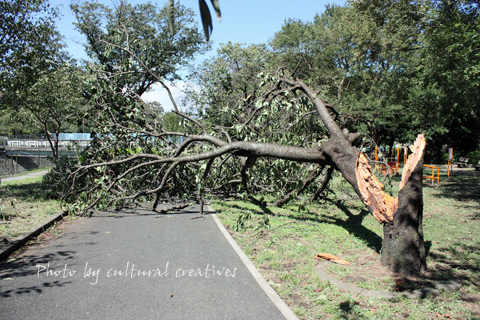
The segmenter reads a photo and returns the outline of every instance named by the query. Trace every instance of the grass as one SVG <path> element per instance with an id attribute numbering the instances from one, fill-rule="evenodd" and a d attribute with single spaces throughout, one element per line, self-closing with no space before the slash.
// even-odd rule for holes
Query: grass
<path id="1" fill-rule="evenodd" d="M 54 215 L 61 211 L 61 207 L 58 201 L 46 199 L 45 191 L 41 185 L 41 181 L 42 177 L 31 178 L 4 182 L 0 185 L 0 240 L 3 240 L 0 245 L 10 241 L 51 218 Z"/>
<path id="2" fill-rule="evenodd" d="M 424 185 L 424 234 L 428 253 L 427 262 L 428 270 L 420 278 L 400 280 L 379 264 L 383 231 L 381 226 L 358 200 L 345 201 L 353 192 L 337 177 L 330 188 L 336 192 L 328 200 L 302 207 L 297 202 L 281 208 L 265 208 L 240 200 L 213 201 L 212 206 L 223 223 L 269 283 L 301 319 L 357 319 L 361 318 L 380 319 L 398 318 L 403 319 L 480 319 L 480 240 L 477 236 L 480 232 L 480 192 L 480 173 L 470 170 L 456 173 L 453 179 L 447 179 L 446 175 L 442 175 L 440 185 L 432 187 L 428 181 Z M 417 300 L 401 299 L 393 301 L 370 298 L 339 290 L 336 286 L 321 281 L 316 275 L 315 270 L 317 263 L 313 256 L 322 252 L 336 255 L 350 262 L 350 266 L 331 264 L 327 271 L 337 279 L 371 290 L 388 291 L 403 289 L 414 289 L 455 278 L 464 282 L 461 290 Z M 235 231 L 238 221 L 243 222 L 243 228 Z M 401 178 L 394 178 L 394 185 Z M 268 228 L 263 227 L 267 221 Z"/>

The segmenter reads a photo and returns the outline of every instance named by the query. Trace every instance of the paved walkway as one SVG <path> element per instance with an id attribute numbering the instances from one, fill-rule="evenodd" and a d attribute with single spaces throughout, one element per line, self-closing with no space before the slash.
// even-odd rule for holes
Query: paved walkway
<path id="1" fill-rule="evenodd" d="M 0 314 L 2 319 L 232 319 L 295 319 L 294 315 L 282 302 L 275 304 L 258 282 L 229 242 L 211 214 L 207 214 L 204 219 L 190 219 L 198 214 L 198 207 L 189 207 L 176 214 L 159 215 L 146 211 L 137 213 L 120 213 L 113 216 L 106 214 L 96 215 L 91 218 L 82 218 L 67 226 L 65 233 L 42 247 L 29 250 L 15 261 L 0 265 Z"/>
<path id="2" fill-rule="evenodd" d="M 48 169 L 40 171 L 32 172 L 29 173 L 27 171 L 24 175 L 12 177 L 5 178 L 1 178 L 1 181 L 4 182 L 18 180 L 35 177 L 42 176 L 48 173 L 49 170 Z"/>

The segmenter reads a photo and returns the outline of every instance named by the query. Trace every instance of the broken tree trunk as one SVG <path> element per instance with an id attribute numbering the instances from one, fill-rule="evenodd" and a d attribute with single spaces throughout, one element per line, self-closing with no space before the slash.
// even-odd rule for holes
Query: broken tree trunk
<path id="1" fill-rule="evenodd" d="M 414 153 L 409 157 L 403 172 L 398 197 L 394 198 L 383 192 L 383 186 L 372 173 L 371 168 L 365 155 L 358 152 L 355 166 L 351 164 L 351 156 L 333 152 L 337 157 L 334 161 L 346 180 L 350 182 L 363 202 L 372 214 L 384 227 L 384 236 L 381 261 L 393 271 L 402 275 L 417 275 L 426 268 L 422 223 L 423 211 L 422 185 L 423 173 L 423 157 L 425 146 L 425 139 L 423 135 L 419 135 L 414 146 Z M 351 168 L 355 168 L 354 178 L 352 178 Z"/>
<path id="2" fill-rule="evenodd" d="M 419 135 L 415 144 L 414 152 L 409 158 L 403 171 L 398 198 L 398 207 L 394 213 L 393 220 L 384 223 L 384 236 L 381 262 L 393 271 L 403 275 L 415 275 L 426 269 L 425 250 L 422 225 L 423 213 L 422 181 L 423 179 L 423 156 L 425 145 L 425 140 L 423 135 Z"/>
<path id="3" fill-rule="evenodd" d="M 362 201 L 377 220 L 384 225 L 384 238 L 381 262 L 393 271 L 403 275 L 416 275 L 426 268 L 422 223 L 423 210 L 422 183 L 423 157 L 425 148 L 425 140 L 424 135 L 419 135 L 414 146 L 415 152 L 409 157 L 403 172 L 399 195 L 396 199 L 383 192 L 383 186 L 373 174 L 367 158 L 356 148 L 351 144 L 359 135 L 344 133 L 330 115 L 325 104 L 309 87 L 299 80 L 295 81 L 285 80 L 289 85 L 295 85 L 305 92 L 315 106 L 321 118 L 331 135 L 328 141 L 321 146 L 327 159 L 343 176 L 352 186 Z"/>
<path id="4" fill-rule="evenodd" d="M 425 252 L 422 224 L 423 210 L 422 185 L 423 173 L 423 156 L 425 148 L 425 139 L 423 135 L 419 135 L 414 146 L 414 153 L 409 157 L 406 165 L 403 170 L 398 197 L 394 198 L 382 192 L 383 185 L 371 174 L 371 169 L 364 155 L 360 154 L 357 163 L 357 178 L 362 199 L 376 219 L 384 225 L 384 236 L 381 261 L 393 271 L 402 275 L 416 275 L 426 269 Z"/>

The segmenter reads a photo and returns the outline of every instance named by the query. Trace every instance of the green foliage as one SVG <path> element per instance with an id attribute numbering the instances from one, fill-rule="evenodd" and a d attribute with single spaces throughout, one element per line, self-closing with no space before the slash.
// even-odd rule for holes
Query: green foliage
<path id="1" fill-rule="evenodd" d="M 130 93 L 140 96 L 144 93 L 155 83 L 166 80 L 171 81 L 179 79 L 178 70 L 197 54 L 203 52 L 207 47 L 201 35 L 195 25 L 192 11 L 180 5 L 175 6 L 177 23 L 179 27 L 174 35 L 169 34 L 166 8 L 158 8 L 150 2 L 134 5 L 122 1 L 115 9 L 96 3 L 85 2 L 81 4 L 72 4 L 71 7 L 77 19 L 75 26 L 87 39 L 86 50 L 95 65 L 91 65 L 99 75 L 105 76 L 110 82 L 115 82 L 118 90 L 126 90 Z"/>
<path id="2" fill-rule="evenodd" d="M 41 72 L 52 65 L 58 56 L 58 49 L 62 47 L 59 38 L 59 34 L 55 28 L 54 21 L 58 14 L 56 8 L 51 7 L 47 0 L 28 0 L 24 1 L 16 0 L 12 1 L 8 0 L 0 0 L 0 28 L 2 31 L 0 39 L 0 87 L 3 95 L 10 90 L 19 89 L 26 86 L 35 81 L 37 72 Z"/>
<path id="3" fill-rule="evenodd" d="M 183 128 L 183 118 L 176 114 L 172 112 L 170 112 L 163 114 L 161 120 L 161 124 L 163 128 L 166 132 L 181 132 Z M 178 136 L 170 136 L 169 138 L 171 142 L 176 143 L 177 143 L 181 142 L 181 138 Z"/>
<path id="4" fill-rule="evenodd" d="M 252 216 L 251 212 L 245 212 L 247 213 L 240 214 L 238 215 L 236 223 L 234 226 L 234 231 L 238 231 L 245 228 L 245 222 L 249 220 L 251 220 Z"/>
<path id="5" fill-rule="evenodd" d="M 297 67 L 301 76 L 320 89 L 320 94 L 323 99 L 335 105 L 341 116 L 342 125 L 352 130 L 367 133 L 378 143 L 386 142 L 397 137 L 399 117 L 403 114 L 402 96 L 405 88 L 398 79 L 404 76 L 401 66 L 396 63 L 405 60 L 400 50 L 393 50 L 392 36 L 403 40 L 403 37 L 392 33 L 408 33 L 389 24 L 401 25 L 402 23 L 392 18 L 400 16 L 400 9 L 383 2 L 372 7 L 385 6 L 384 14 L 389 17 L 370 17 L 370 12 L 365 9 L 359 10 L 356 3 L 344 7 L 334 6 L 327 6 L 323 14 L 315 16 L 313 22 L 304 22 L 290 19 L 275 36 L 271 43 L 273 48 L 279 53 L 279 62 L 288 63 L 290 69 Z M 413 38 L 414 34 L 409 34 L 407 38 Z"/>
<path id="6" fill-rule="evenodd" d="M 480 132 L 476 129 L 479 125 L 480 103 L 478 92 L 480 85 L 480 75 L 478 71 L 480 63 L 480 40 L 478 36 L 480 29 L 480 14 L 478 3 L 471 1 L 434 1 L 428 15 L 428 23 L 425 24 L 424 43 L 418 56 L 418 64 L 416 72 L 418 90 L 413 92 L 411 101 L 426 111 L 430 127 L 443 129 L 433 137 L 431 145 L 440 151 L 442 145 L 446 144 L 466 153 L 477 148 L 480 137 Z"/>
<path id="7" fill-rule="evenodd" d="M 187 91 L 188 98 L 195 104 L 197 114 L 204 119 L 217 118 L 220 125 L 229 127 L 236 123 L 236 108 L 241 101 L 244 105 L 248 105 L 248 101 L 255 101 L 256 93 L 260 88 L 261 82 L 257 75 L 261 72 L 265 70 L 269 53 L 264 45 L 251 45 L 247 47 L 229 42 L 218 49 L 216 57 L 206 61 L 191 74 L 191 78 L 201 90 L 191 90 Z M 221 117 L 215 117 L 219 111 L 225 114 Z"/>
<path id="8" fill-rule="evenodd" d="M 197 191 L 200 198 L 206 191 L 228 194 L 268 192 L 276 197 L 298 196 L 297 190 L 320 169 L 317 165 L 292 161 L 281 153 L 289 146 L 316 150 L 327 140 L 328 134 L 311 102 L 295 87 L 288 87 L 286 78 L 298 77 L 314 89 L 315 94 L 326 102 L 341 129 L 368 134 L 376 145 L 410 141 L 419 132 L 425 132 L 433 152 L 449 140 L 470 136 L 471 145 L 477 147 L 475 96 L 465 91 L 449 89 L 462 77 L 456 69 L 441 63 L 435 57 L 435 45 L 456 40 L 434 26 L 444 20 L 451 30 L 464 31 L 467 36 L 458 40 L 471 49 L 457 49 L 476 63 L 474 28 L 465 25 L 476 22 L 476 7 L 453 2 L 455 20 L 442 13 L 443 3 L 396 1 L 384 0 L 379 2 L 356 1 L 343 6 L 328 6 L 323 14 L 315 16 L 313 21 L 288 20 L 272 41 L 270 46 L 227 43 L 219 48 L 217 55 L 194 70 L 191 79 L 194 84 L 187 92 L 187 100 L 193 108 L 185 113 L 174 104 L 173 112 L 164 114 L 156 107 L 143 103 L 139 97 L 157 83 L 179 79 L 177 70 L 196 54 L 207 48 L 203 37 L 193 25 L 192 12 L 170 1 L 168 7 L 159 10 L 149 3 L 135 6 L 123 2 L 114 10 L 97 3 L 85 3 L 72 6 L 78 20 L 76 26 L 88 39 L 87 49 L 92 59 L 91 69 L 96 78 L 89 80 L 89 89 L 85 94 L 92 106 L 87 115 L 89 122 L 95 123 L 92 146 L 81 157 L 79 176 L 91 176 L 88 202 L 99 207 L 124 204 L 126 200 L 149 200 L 175 194 L 179 197 Z M 225 151 L 230 144 L 276 148 L 277 156 L 263 158 L 254 151 L 245 152 L 242 148 Z M 475 82 L 475 66 L 465 62 L 466 75 Z M 444 57 L 455 62 L 457 55 L 453 47 Z M 315 181 L 305 191 L 314 192 L 320 181 Z M 169 20 L 172 16 L 179 20 L 173 24 Z M 212 29 L 206 28 L 208 37 Z M 202 12 L 206 14 L 204 1 Z"/>
<path id="9" fill-rule="evenodd" d="M 171 35 L 168 29 L 166 8 L 158 8 L 151 3 L 132 5 L 122 1 L 114 10 L 98 3 L 85 3 L 71 5 L 77 19 L 76 28 L 87 37 L 86 48 L 93 62 L 89 66 L 92 76 L 84 80 L 88 88 L 82 93 L 90 106 L 86 111 L 85 120 L 93 125 L 91 146 L 80 155 L 77 163 L 59 163 L 53 178 L 54 185 L 63 176 L 64 180 L 56 190 L 66 202 L 72 203 L 72 211 L 103 210 L 109 207 L 121 207 L 130 201 L 136 204 L 151 200 L 160 195 L 155 191 L 162 182 L 166 186 L 161 192 L 178 197 L 191 193 L 194 189 L 192 181 L 196 174 L 195 166 L 186 164 L 171 173 L 168 181 L 161 181 L 168 167 L 159 163 L 149 163 L 153 159 L 174 155 L 175 151 L 168 130 L 177 130 L 180 120 L 174 113 L 163 114 L 163 109 L 156 104 L 145 103 L 139 98 L 156 83 L 180 78 L 178 70 L 186 65 L 198 53 L 206 49 L 206 44 L 195 25 L 191 11 L 179 5 L 175 7 L 177 27 L 175 35 Z M 99 166 L 100 163 L 112 163 L 112 166 Z M 76 170 L 83 165 L 83 170 Z"/>
<path id="10" fill-rule="evenodd" d="M 29 128 L 35 128 L 46 135 L 49 139 L 54 156 L 58 156 L 58 134 L 67 128 L 73 129 L 77 129 L 77 123 L 82 122 L 82 116 L 84 112 L 85 101 L 82 96 L 82 88 L 85 92 L 85 84 L 87 77 L 84 71 L 68 64 L 59 64 L 52 69 L 39 73 L 35 84 L 24 89 L 9 93 L 7 99 L 11 104 L 10 117 L 14 119 L 16 123 L 20 123 Z M 57 134 L 56 138 L 51 134 Z"/>
<path id="11" fill-rule="evenodd" d="M 377 144 L 412 141 L 419 132 L 424 132 L 435 156 L 440 154 L 441 145 L 447 143 L 467 151 L 476 148 L 480 137 L 476 128 L 479 124 L 478 79 L 479 52 L 478 25 L 479 17 L 477 4 L 472 1 L 354 1 L 343 7 L 329 6 L 311 22 L 288 20 L 270 43 L 277 54 L 274 59 L 291 70 L 297 68 L 299 76 L 318 88 L 324 100 L 331 102 L 344 117 L 339 119 L 352 131 L 366 132 Z"/>
<path id="12" fill-rule="evenodd" d="M 3 133 L 7 134 L 22 133 L 43 133 L 47 135 L 58 132 L 63 129 L 74 132 L 77 128 L 81 91 L 84 80 L 81 70 L 75 67 L 75 63 L 62 51 L 63 43 L 54 23 L 58 15 L 57 9 L 51 6 L 47 1 L 39 0 L 29 0 L 25 1 L 1 1 L 0 19 L 3 32 L 0 41 L 0 89 L 1 101 L 0 120 Z"/>
<path id="13" fill-rule="evenodd" d="M 316 147 L 326 136 L 326 131 L 308 99 L 286 91 L 273 94 L 278 83 L 272 53 L 263 45 L 255 45 L 245 46 L 241 44 L 227 43 L 219 48 L 216 56 L 199 67 L 192 76 L 197 89 L 186 92 L 188 97 L 197 108 L 194 112 L 214 132 L 220 130 L 219 136 L 227 135 L 232 141 L 249 141 L 263 143 L 275 143 L 282 145 L 304 147 Z M 274 158 L 256 159 L 254 166 L 248 169 L 248 176 L 254 177 L 239 189 L 234 185 L 223 185 L 222 189 L 232 192 L 240 190 L 253 193 L 262 190 L 268 190 L 277 196 L 281 196 L 290 189 L 298 187 L 314 168 L 310 165 Z M 242 165 L 237 158 L 231 157 L 222 168 L 212 167 L 210 181 L 215 189 L 227 181 L 240 181 Z M 246 186 L 248 190 L 242 190 Z"/>

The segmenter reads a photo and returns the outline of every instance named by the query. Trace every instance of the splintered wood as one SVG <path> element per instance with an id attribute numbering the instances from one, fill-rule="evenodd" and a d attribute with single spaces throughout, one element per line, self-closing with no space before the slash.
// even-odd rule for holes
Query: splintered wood
<path id="1" fill-rule="evenodd" d="M 326 260 L 339 264 L 345 265 L 349 265 L 351 264 L 347 261 L 342 260 L 338 257 L 327 253 L 319 253 L 313 258 L 320 260 Z"/>
<path id="2" fill-rule="evenodd" d="M 398 200 L 383 192 L 383 186 L 372 173 L 371 167 L 367 158 L 363 153 L 359 153 L 356 165 L 356 175 L 359 188 L 362 196 L 362 200 L 376 219 L 381 223 L 385 222 L 387 219 L 393 221 L 393 215 L 398 205 Z"/>
<path id="3" fill-rule="evenodd" d="M 361 194 L 363 203 L 368 207 L 370 211 L 377 220 L 382 223 L 388 220 L 393 221 L 394 214 L 398 206 L 398 197 L 394 198 L 383 192 L 383 186 L 372 173 L 371 167 L 367 158 L 363 153 L 359 153 L 356 165 L 356 174 L 358 186 Z M 414 170 L 417 164 L 423 156 L 423 155 L 426 144 L 424 134 L 419 134 L 415 142 L 413 148 L 413 153 L 409 156 L 406 164 L 403 170 L 401 183 L 400 184 L 400 190 L 402 189 Z"/>
<path id="4" fill-rule="evenodd" d="M 425 147 L 426 146 L 426 142 L 424 134 L 419 134 L 414 144 L 413 148 L 413 152 L 408 158 L 402 173 L 402 179 L 400 183 L 400 190 L 402 189 L 415 169 L 418 163 L 423 156 Z"/>

